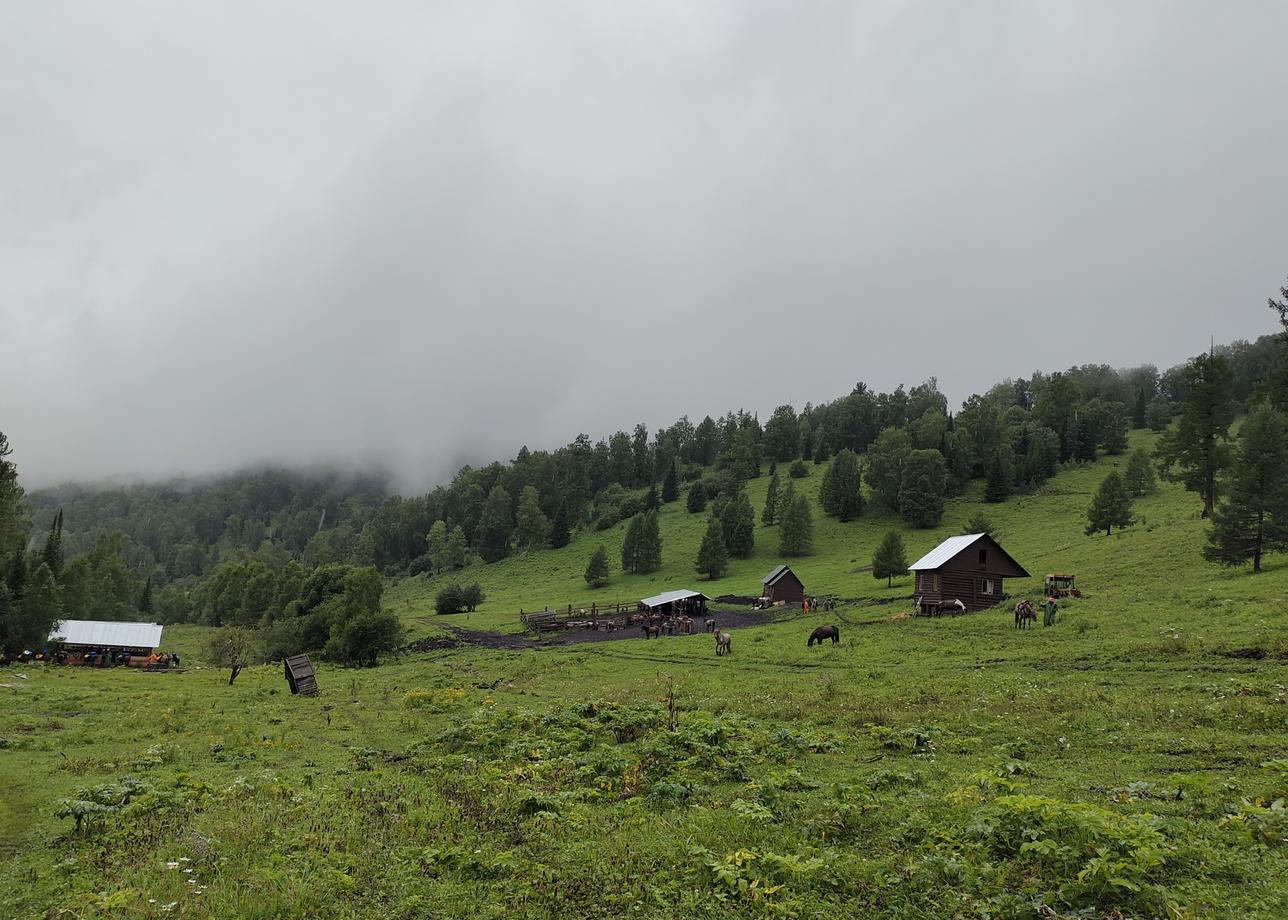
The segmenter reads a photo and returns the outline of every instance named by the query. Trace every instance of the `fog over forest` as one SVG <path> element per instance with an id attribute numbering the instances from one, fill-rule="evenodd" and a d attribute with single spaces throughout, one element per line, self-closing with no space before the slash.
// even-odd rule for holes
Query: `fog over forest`
<path id="1" fill-rule="evenodd" d="M 0 420 L 28 488 L 72 478 L 206 473 L 261 462 L 387 464 L 407 489 L 441 481 L 455 466 L 610 432 L 745 407 L 765 419 L 778 403 L 832 400 L 860 380 L 881 391 L 936 376 L 951 405 L 1007 376 L 1085 363 L 1174 365 L 1208 345 L 1273 331 L 1265 301 L 1283 282 L 1288 251 L 1288 68 L 1284 68 L 1285 3 L 979 4 L 514 3 L 183 5 L 158 2 L 8 5 L 0 15 Z"/>

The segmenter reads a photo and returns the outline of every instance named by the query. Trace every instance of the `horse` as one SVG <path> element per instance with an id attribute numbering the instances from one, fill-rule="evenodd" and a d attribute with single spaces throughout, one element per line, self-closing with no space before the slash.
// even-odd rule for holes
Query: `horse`
<path id="1" fill-rule="evenodd" d="M 824 625 L 816 628 L 811 634 L 807 642 L 807 647 L 811 647 L 816 643 L 820 645 L 827 639 L 831 639 L 833 645 L 839 644 L 839 627 L 835 625 Z"/>
<path id="2" fill-rule="evenodd" d="M 715 620 L 711 618 L 704 619 L 704 630 L 709 633 L 714 633 L 716 629 L 716 625 Z"/>
<path id="3" fill-rule="evenodd" d="M 947 599 L 936 602 L 927 602 L 922 606 L 932 614 L 937 616 L 946 613 L 965 613 L 967 608 L 960 599 Z"/>
<path id="4" fill-rule="evenodd" d="M 717 656 L 722 656 L 731 653 L 731 640 L 732 638 L 730 633 L 724 630 L 715 632 L 715 650 Z"/>
<path id="5" fill-rule="evenodd" d="M 645 639 L 660 637 L 661 632 L 661 628 L 660 624 L 642 623 L 640 628 Z"/>
<path id="6" fill-rule="evenodd" d="M 1037 618 L 1036 610 L 1030 600 L 1025 599 L 1016 604 L 1014 611 L 1015 623 L 1015 628 L 1025 628 L 1030 621 L 1035 623 Z"/>

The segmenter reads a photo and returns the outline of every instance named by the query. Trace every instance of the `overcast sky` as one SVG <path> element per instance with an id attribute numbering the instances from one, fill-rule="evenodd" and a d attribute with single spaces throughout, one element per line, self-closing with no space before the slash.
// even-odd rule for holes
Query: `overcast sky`
<path id="1" fill-rule="evenodd" d="M 0 5 L 0 421 L 28 487 L 71 478 L 208 472 L 260 462 L 384 461 L 416 488 L 439 480 L 458 464 L 624 429 L 745 407 L 766 418 L 775 405 L 842 396 L 860 378 L 879 390 L 936 376 L 953 404 L 1004 377 L 1085 362 L 1173 365 L 1208 344 L 1273 331 L 1265 301 L 1288 276 L 1288 3 L 1063 3 L 543 2 L 10 2 Z"/>

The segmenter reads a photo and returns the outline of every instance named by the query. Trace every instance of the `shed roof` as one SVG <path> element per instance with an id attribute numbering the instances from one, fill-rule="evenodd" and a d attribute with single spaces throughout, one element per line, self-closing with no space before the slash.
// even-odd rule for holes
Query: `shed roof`
<path id="1" fill-rule="evenodd" d="M 135 648 L 156 648 L 160 645 L 163 627 L 154 623 L 69 620 L 55 623 L 49 637 L 49 641 L 58 641 L 69 644 L 101 646 L 117 646 Z"/>
<path id="2" fill-rule="evenodd" d="M 988 533 L 978 533 L 955 536 L 947 538 L 927 554 L 908 567 L 910 571 L 937 570 L 982 540 L 987 540 L 1014 568 L 1014 572 L 1008 572 L 1003 568 L 1001 573 L 1010 577 L 1028 577 L 1028 572 L 994 539 Z M 990 567 L 989 571 L 998 572 L 999 570 Z"/>
<path id="3" fill-rule="evenodd" d="M 783 563 L 774 568 L 771 572 L 762 579 L 762 584 L 767 586 L 773 584 L 786 573 L 790 571 L 789 567 Z"/>
<path id="4" fill-rule="evenodd" d="M 648 598 L 642 599 L 641 602 L 645 607 L 651 608 L 671 603 L 675 601 L 695 597 L 708 597 L 700 592 L 684 589 L 679 589 L 661 593 L 661 594 Z"/>

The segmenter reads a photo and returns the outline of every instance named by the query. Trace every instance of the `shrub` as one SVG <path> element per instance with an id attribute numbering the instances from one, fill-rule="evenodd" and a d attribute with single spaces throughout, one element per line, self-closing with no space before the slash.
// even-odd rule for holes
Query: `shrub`
<path id="1" fill-rule="evenodd" d="M 790 477 L 795 479 L 806 478 L 809 474 L 809 467 L 804 460 L 797 459 L 789 467 L 788 472 Z"/>

